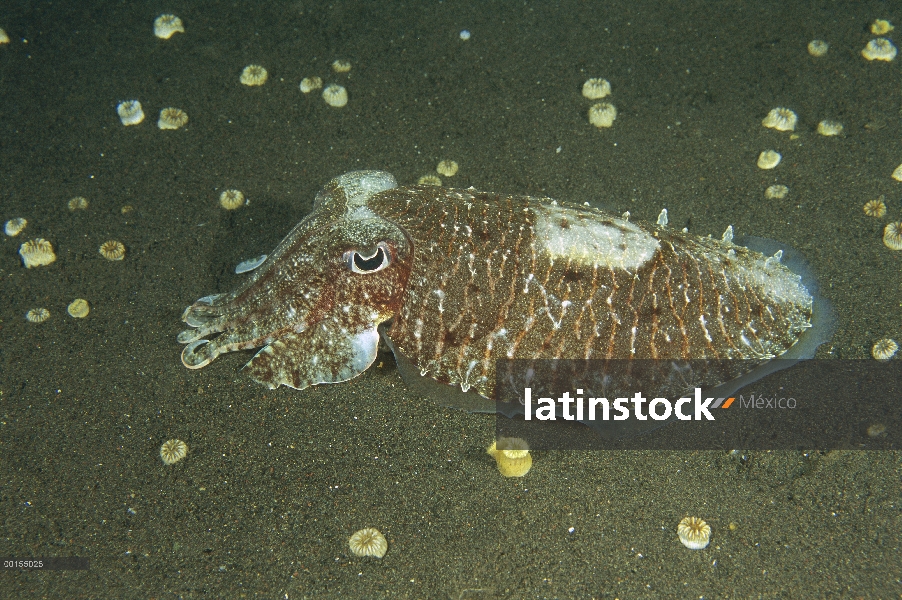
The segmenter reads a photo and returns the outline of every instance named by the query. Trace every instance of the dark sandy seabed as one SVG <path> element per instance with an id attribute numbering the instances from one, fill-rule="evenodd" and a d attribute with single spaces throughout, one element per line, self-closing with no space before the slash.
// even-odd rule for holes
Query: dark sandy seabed
<path id="1" fill-rule="evenodd" d="M 0 452 L 0 554 L 7 556 L 81 556 L 90 558 L 90 571 L 0 573 L 2 598 L 223 598 L 408 597 L 413 598 L 898 597 L 902 590 L 900 459 L 895 452 L 752 452 L 741 462 L 722 452 L 543 452 L 523 480 L 504 480 L 484 451 L 494 436 L 494 418 L 444 408 L 408 393 L 389 356 L 352 382 L 313 389 L 268 391 L 238 371 L 250 354 L 229 354 L 199 372 L 183 368 L 175 339 L 184 307 L 203 295 L 232 290 L 243 278 L 232 273 L 238 261 L 267 252 L 310 210 L 315 193 L 330 177 L 359 168 L 382 168 L 409 184 L 449 157 L 462 166 L 446 185 L 584 201 L 651 221 L 667 206 L 672 226 L 718 237 L 730 223 L 738 232 L 787 242 L 807 256 L 841 319 L 834 339 L 818 356 L 867 359 L 875 339 L 902 336 L 902 255 L 882 246 L 882 227 L 902 216 L 902 185 L 889 177 L 902 158 L 900 63 L 868 63 L 859 54 L 877 17 L 902 25 L 900 5 L 888 2 L 730 2 L 333 2 L 20 2 L 3 5 L 0 22 L 13 41 L 0 49 L 0 221 L 25 216 L 30 225 L 19 238 L 0 237 Z M 611 80 L 619 117 L 610 131 L 588 125 L 581 83 L 595 75 Z M 347 85 L 351 103 L 338 110 L 298 91 L 300 78 L 311 75 Z M 354 558 L 346 545 L 353 530 L 378 527 L 391 544 L 383 560 Z M 675 525 L 685 515 L 701 515 L 713 528 L 711 546 L 689 552 L 676 540 Z M 60 256 L 54 265 L 26 271 L 17 257 L 20 242 L 40 235 L 52 241 Z M 763 128 L 760 120 L 775 106 L 791 106 L 801 117 L 796 137 Z M 165 11 L 181 16 L 188 31 L 164 42 L 152 36 L 152 20 Z M 148 119 L 138 127 L 121 126 L 114 107 L 124 99 L 140 99 Z M 182 131 L 159 131 L 154 124 L 161 107 L 186 109 L 191 121 Z M 189 457 L 169 468 L 159 460 L 159 445 L 174 436 L 190 444 Z M 271 80 L 261 88 L 239 86 L 238 73 L 251 62 L 267 67 Z M 228 213 L 217 205 L 221 189 L 243 189 L 250 206 Z M 118 264 L 101 259 L 96 248 L 108 238 L 124 241 L 129 254 Z M 83 321 L 66 316 L 66 305 L 77 296 L 89 299 L 93 312 Z M 754 166 L 760 150 L 780 150 L 784 162 L 772 172 Z M 845 135 L 828 139 L 813 132 L 821 118 L 842 121 Z M 866 218 L 863 203 L 885 194 L 887 217 Z M 42 305 L 53 315 L 41 326 L 25 322 L 26 310 Z M 811 58 L 805 46 L 816 37 L 831 43 L 825 58 Z M 774 182 L 790 186 L 786 200 L 765 200 L 763 191 Z M 66 202 L 75 195 L 89 198 L 90 209 L 70 214 Z M 336 57 L 353 62 L 347 76 L 330 72 Z"/>

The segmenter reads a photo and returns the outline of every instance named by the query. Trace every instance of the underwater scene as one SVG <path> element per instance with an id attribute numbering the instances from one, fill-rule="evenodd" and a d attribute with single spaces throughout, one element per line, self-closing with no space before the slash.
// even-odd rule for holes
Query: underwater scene
<path id="1" fill-rule="evenodd" d="M 826 372 L 859 362 L 870 375 L 855 402 L 878 396 L 890 408 L 899 397 L 902 317 L 902 6 L 886 2 L 668 2 L 318 2 L 13 2 L 0 7 L 0 432 L 0 598 L 441 598 L 884 598 L 902 595 L 902 470 L 898 410 L 833 444 L 768 447 L 757 438 L 727 448 L 668 444 L 589 450 L 579 444 L 542 446 L 500 435 L 496 388 L 508 359 L 721 359 L 749 370 L 714 379 L 718 407 L 776 371 L 774 358 L 810 359 Z M 634 440 L 681 430 L 653 424 L 617 432 Z M 825 378 L 806 391 L 823 399 L 835 392 Z"/>

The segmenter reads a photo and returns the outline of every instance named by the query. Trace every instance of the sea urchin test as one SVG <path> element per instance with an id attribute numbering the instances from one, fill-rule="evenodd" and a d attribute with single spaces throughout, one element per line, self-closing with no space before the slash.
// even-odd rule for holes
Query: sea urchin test
<path id="1" fill-rule="evenodd" d="M 776 357 L 808 357 L 829 335 L 831 326 L 810 284 L 781 260 L 782 252 L 762 245 L 769 255 L 732 243 L 732 227 L 720 240 L 674 231 L 663 225 L 643 225 L 596 209 L 539 198 L 428 186 L 398 186 L 392 174 L 363 170 L 336 177 L 317 195 L 314 207 L 236 291 L 203 297 L 187 308 L 181 318 L 190 327 L 178 335 L 185 367 L 199 370 L 225 352 L 262 347 L 244 368 L 253 379 L 273 389 L 283 384 L 296 389 L 353 379 L 374 363 L 381 334 L 395 354 L 402 377 L 415 393 L 421 392 L 441 402 L 474 411 L 494 412 L 495 371 L 497 359 L 746 359 L 763 362 Z"/>

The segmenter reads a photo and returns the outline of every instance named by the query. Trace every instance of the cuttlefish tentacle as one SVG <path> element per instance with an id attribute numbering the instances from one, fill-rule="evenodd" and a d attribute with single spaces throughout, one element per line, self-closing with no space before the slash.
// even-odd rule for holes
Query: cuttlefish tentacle
<path id="1" fill-rule="evenodd" d="M 271 343 L 278 338 L 291 331 L 303 331 L 307 326 L 302 322 L 296 325 L 263 334 L 253 321 L 248 321 L 211 340 L 202 339 L 198 338 L 190 341 L 184 348 L 181 356 L 183 364 L 188 368 L 197 369 L 204 367 L 221 354 L 238 350 L 254 348 Z M 193 330 L 188 330 L 182 333 L 193 333 Z"/>
<path id="2" fill-rule="evenodd" d="M 243 300 L 243 296 L 247 293 L 247 288 L 251 287 L 254 283 L 270 270 L 255 272 L 253 279 L 246 282 L 237 290 L 231 293 L 209 295 L 199 299 L 189 306 L 182 315 L 182 320 L 192 327 L 198 327 L 225 314 L 232 314 L 236 311 L 247 311 L 249 307 Z"/>
<path id="3" fill-rule="evenodd" d="M 199 299 L 185 310 L 181 320 L 192 328 L 181 332 L 178 336 L 177 341 L 184 344 L 193 342 L 208 335 L 222 331 L 226 328 L 229 320 L 233 318 L 230 314 L 234 302 L 231 294 L 216 294 Z"/>
<path id="4" fill-rule="evenodd" d="M 309 223 L 304 221 L 297 225 L 288 236 L 260 267 L 233 292 L 211 295 L 198 299 L 183 312 L 182 319 L 191 329 L 180 332 L 176 340 L 183 344 L 189 344 L 211 335 L 234 328 L 249 320 L 259 323 L 263 329 L 267 323 L 283 323 L 286 319 L 296 323 L 314 304 L 319 294 L 315 288 L 292 300 L 273 304 L 272 299 L 284 297 L 284 288 L 292 277 L 292 269 L 286 272 L 283 257 L 291 253 L 296 268 L 317 259 L 306 256 L 307 246 L 316 241 L 310 239 L 316 235 L 328 235 L 329 231 L 315 220 Z"/>
<path id="5" fill-rule="evenodd" d="M 234 315 L 224 311 L 228 308 L 208 312 L 204 309 L 210 308 L 204 305 L 199 306 L 197 311 L 192 310 L 196 304 L 186 310 L 183 320 L 192 328 L 180 332 L 176 338 L 179 343 L 186 344 L 194 342 L 213 334 L 221 332 L 230 327 L 235 322 L 239 320 Z"/>
<path id="6" fill-rule="evenodd" d="M 205 352 L 204 353 L 198 352 L 198 349 L 211 342 L 205 339 L 199 339 L 188 344 L 183 350 L 181 355 L 181 359 L 184 366 L 190 369 L 199 369 L 210 363 L 216 356 Z"/>
<path id="7" fill-rule="evenodd" d="M 203 322 L 199 322 L 196 320 L 191 320 L 183 319 L 193 328 L 184 330 L 178 334 L 177 339 L 178 343 L 187 344 L 208 336 L 214 334 L 221 332 L 229 328 L 236 322 L 241 320 L 230 314 L 226 314 L 215 317 L 211 316 L 209 321 Z"/>
<path id="8" fill-rule="evenodd" d="M 280 303 L 267 306 L 244 306 L 241 311 L 226 312 L 215 319 L 207 322 L 195 329 L 189 329 L 181 332 L 176 340 L 187 345 L 182 352 L 182 362 L 188 368 L 197 369 L 207 365 L 219 355 L 231 351 L 258 347 L 270 343 L 282 335 L 291 331 L 300 332 L 307 328 L 307 314 L 306 310 L 288 309 Z M 224 331 L 226 332 L 210 340 L 202 339 L 206 336 Z M 279 326 L 267 326 L 275 319 L 279 320 Z M 193 306 L 205 307 L 205 303 L 197 303 Z M 293 317 L 290 320 L 284 317 L 289 314 Z"/>
<path id="9" fill-rule="evenodd" d="M 191 328 L 180 332 L 176 338 L 179 343 L 188 344 L 234 327 L 248 321 L 260 321 L 266 318 L 278 317 L 277 313 L 271 308 L 256 302 L 249 302 L 246 296 L 250 288 L 257 284 L 267 291 L 272 284 L 271 266 L 264 271 L 255 274 L 253 279 L 244 284 L 234 293 L 212 295 L 200 299 L 186 309 L 181 318 Z M 302 312 L 295 308 L 290 307 L 285 309 L 293 314 Z"/>

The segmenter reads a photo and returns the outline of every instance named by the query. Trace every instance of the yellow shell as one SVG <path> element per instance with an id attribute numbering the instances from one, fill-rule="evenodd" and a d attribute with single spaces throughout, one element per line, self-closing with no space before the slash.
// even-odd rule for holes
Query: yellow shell
<path id="1" fill-rule="evenodd" d="M 609 82 L 602 78 L 591 78 L 584 82 L 582 89 L 582 94 L 586 99 L 594 100 L 603 98 L 611 94 L 611 86 Z"/>
<path id="2" fill-rule="evenodd" d="M 502 437 L 496 441 L 487 449 L 487 453 L 495 459 L 498 470 L 504 477 L 524 477 L 532 467 L 532 458 L 526 442 L 520 438 L 506 438 Z"/>
<path id="3" fill-rule="evenodd" d="M 43 238 L 37 238 L 22 244 L 19 251 L 22 260 L 25 267 L 29 268 L 48 265 L 52 263 L 57 259 L 51 243 Z"/>
<path id="4" fill-rule="evenodd" d="M 169 107 L 161 110 L 157 125 L 160 130 L 175 130 L 184 126 L 188 121 L 188 116 L 183 110 L 173 107 Z"/>
<path id="5" fill-rule="evenodd" d="M 885 246 L 892 250 L 902 250 L 902 222 L 894 222 L 886 225 L 884 229 L 883 238 L 883 242 Z"/>
<path id="6" fill-rule="evenodd" d="M 240 81 L 243 85 L 250 86 L 261 86 L 268 80 L 268 73 L 265 68 L 259 65 L 248 65 L 243 70 L 240 77 Z"/>
<path id="7" fill-rule="evenodd" d="M 90 307 L 88 301 L 80 298 L 74 300 L 68 305 L 67 310 L 68 314 L 74 318 L 84 318 L 90 313 Z"/>
<path id="8" fill-rule="evenodd" d="M 388 547 L 387 541 L 383 535 L 378 529 L 372 528 L 366 528 L 353 533 L 349 540 L 349 547 L 352 553 L 357 556 L 370 556 L 378 558 L 382 558 L 386 554 Z"/>
<path id="9" fill-rule="evenodd" d="M 6 222 L 5 226 L 4 231 L 6 235 L 12 237 L 16 236 L 23 231 L 27 224 L 27 220 L 23 218 L 15 218 Z"/>
<path id="10" fill-rule="evenodd" d="M 343 107 L 348 103 L 348 95 L 347 91 L 343 86 L 336 84 L 327 85 L 321 94 L 325 102 L 330 106 L 338 108 Z"/>
<path id="11" fill-rule="evenodd" d="M 703 520 L 697 517 L 685 517 L 678 525 L 677 531 L 680 540 L 683 545 L 690 549 L 697 550 L 705 548 L 709 544 L 711 532 L 710 526 Z"/>
<path id="12" fill-rule="evenodd" d="M 126 251 L 125 247 L 121 242 L 114 240 L 108 240 L 101 245 L 99 249 L 99 253 L 108 260 L 113 261 L 118 261 L 123 260 Z"/>
<path id="13" fill-rule="evenodd" d="M 898 349 L 898 344 L 892 339 L 886 338 L 877 341 L 873 346 L 871 353 L 874 359 L 881 361 L 888 360 L 894 356 Z"/>
<path id="14" fill-rule="evenodd" d="M 868 43 L 861 53 L 864 58 L 870 61 L 876 60 L 883 61 L 892 61 L 896 56 L 897 50 L 890 40 L 883 38 L 875 38 Z"/>
<path id="15" fill-rule="evenodd" d="M 317 89 L 322 88 L 323 83 L 321 78 L 315 76 L 313 77 L 306 77 L 301 81 L 299 86 L 300 90 L 305 94 L 309 93 Z"/>
<path id="16" fill-rule="evenodd" d="M 788 108 L 779 107 L 771 110 L 762 122 L 762 126 L 780 131 L 794 131 L 798 120 L 796 113 Z"/>
<path id="17" fill-rule="evenodd" d="M 868 216 L 877 218 L 882 217 L 886 214 L 886 208 L 883 195 L 880 198 L 866 202 L 863 207 L 864 213 Z"/>
<path id="18" fill-rule="evenodd" d="M 767 150 L 760 153 L 757 162 L 757 166 L 764 170 L 774 169 L 781 161 L 782 157 L 778 152 L 771 150 Z"/>
<path id="19" fill-rule="evenodd" d="M 73 197 L 68 203 L 68 207 L 70 211 L 83 210 L 88 208 L 89 204 L 88 200 L 83 197 Z"/>
<path id="20" fill-rule="evenodd" d="M 34 309 L 30 309 L 26 314 L 26 320 L 33 323 L 41 323 L 45 321 L 50 318 L 50 313 L 47 309 L 43 308 L 36 308 Z"/>
<path id="21" fill-rule="evenodd" d="M 893 171 L 892 176 L 892 178 L 896 180 L 897 181 L 902 181 L 902 164 L 901 164 Z"/>
<path id="22" fill-rule="evenodd" d="M 339 73 L 346 73 L 350 71 L 352 67 L 350 61 L 346 60 L 339 59 L 332 62 L 332 68 L 334 72 Z"/>
<path id="23" fill-rule="evenodd" d="M 782 199 L 786 197 L 789 193 L 789 189 L 787 186 L 780 184 L 775 184 L 768 187 L 765 191 L 765 197 L 769 199 Z"/>
<path id="24" fill-rule="evenodd" d="M 823 136 L 836 136 L 841 134 L 843 130 L 843 125 L 839 122 L 824 120 L 818 124 L 817 132 Z"/>
<path id="25" fill-rule="evenodd" d="M 451 160 L 443 160 L 438 163 L 436 171 L 441 175 L 447 177 L 453 176 L 457 173 L 459 166 L 455 161 Z"/>
<path id="26" fill-rule="evenodd" d="M 123 101 L 117 105 L 117 113 L 123 125 L 130 126 L 139 124 L 143 121 L 145 116 L 140 102 L 136 100 L 130 100 L 128 101 Z"/>
<path id="27" fill-rule="evenodd" d="M 241 191 L 233 189 L 229 189 L 222 192 L 219 199 L 221 207 L 227 210 L 234 210 L 242 206 L 246 203 L 244 194 Z"/>
<path id="28" fill-rule="evenodd" d="M 169 14 L 161 14 L 154 22 L 154 32 L 156 37 L 163 39 L 168 39 L 178 32 L 184 32 L 185 30 L 181 19 L 175 15 Z"/>
<path id="29" fill-rule="evenodd" d="M 824 56 L 827 52 L 829 48 L 829 44 L 823 40 L 812 40 L 807 47 L 809 54 L 814 57 L 820 57 Z"/>
<path id="30" fill-rule="evenodd" d="M 426 174 L 419 178 L 417 182 L 418 185 L 422 185 L 441 186 L 442 182 L 438 176 L 430 174 Z"/>
<path id="31" fill-rule="evenodd" d="M 593 105 L 589 110 L 588 115 L 589 123 L 599 128 L 608 128 L 612 126 L 617 116 L 617 111 L 614 105 L 606 102 L 602 102 Z"/>
<path id="32" fill-rule="evenodd" d="M 170 439 L 163 443 L 160 449 L 160 456 L 162 461 L 167 465 L 171 465 L 181 460 L 187 455 L 188 447 L 186 443 L 177 439 Z"/>
<path id="33" fill-rule="evenodd" d="M 894 27 L 890 21 L 882 19 L 876 19 L 871 25 L 870 29 L 872 34 L 877 35 L 883 35 L 890 32 L 890 31 L 894 30 Z"/>

